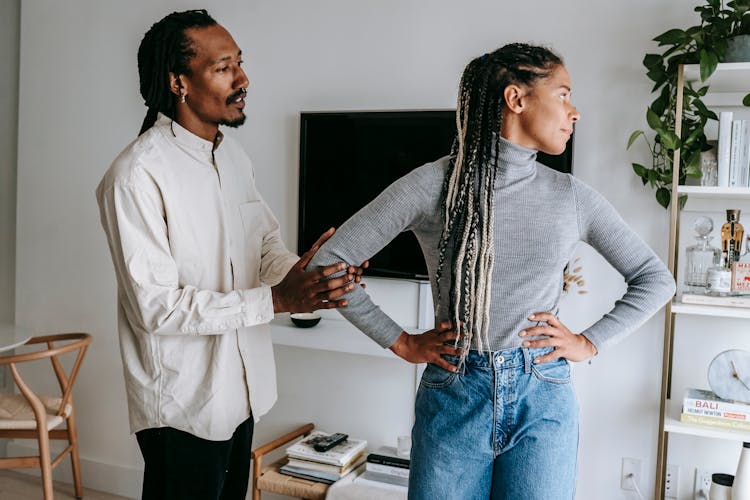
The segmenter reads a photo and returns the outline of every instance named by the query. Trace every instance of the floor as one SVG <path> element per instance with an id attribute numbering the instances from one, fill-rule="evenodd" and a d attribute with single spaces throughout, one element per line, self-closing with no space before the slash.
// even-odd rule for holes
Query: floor
<path id="1" fill-rule="evenodd" d="M 43 497 L 41 482 L 39 478 L 11 470 L 0 470 L 0 499 L 5 500 L 19 500 L 42 499 Z M 55 500 L 70 500 L 75 499 L 73 484 L 54 482 L 54 494 Z M 128 498 L 106 493 L 100 492 L 88 489 L 84 489 L 84 500 L 130 500 Z"/>

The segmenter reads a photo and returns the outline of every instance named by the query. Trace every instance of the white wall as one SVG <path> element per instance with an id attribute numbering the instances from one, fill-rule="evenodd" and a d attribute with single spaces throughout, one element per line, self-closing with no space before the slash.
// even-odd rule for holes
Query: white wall
<path id="1" fill-rule="evenodd" d="M 14 313 L 15 279 L 15 253 L 16 179 L 18 100 L 19 25 L 20 7 L 20 0 L 8 0 L 0 3 L 0 58 L 4 69 L 0 74 L 0 322 L 12 322 Z"/>
<path id="2" fill-rule="evenodd" d="M 693 23 L 692 4 L 679 0 L 497 2 L 488 0 L 384 0 L 378 1 L 294 0 L 260 1 L 220 0 L 212 2 L 211 13 L 230 29 L 244 52 L 250 81 L 247 124 L 234 133 L 254 157 L 259 187 L 281 222 L 286 243 L 295 248 L 298 120 L 300 110 L 453 108 L 459 76 L 468 59 L 513 40 L 550 44 L 564 55 L 574 83 L 573 98 L 582 114 L 576 133 L 575 174 L 603 193 L 662 257 L 666 254 L 667 216 L 632 173 L 630 161 L 646 161 L 645 151 L 627 153 L 623 148 L 631 130 L 644 126 L 645 105 L 653 98 L 639 61 L 656 46 L 649 39 L 669 28 Z M 145 110 L 138 95 L 135 56 L 140 39 L 149 25 L 170 11 L 196 7 L 193 3 L 177 1 L 110 2 L 34 0 L 22 4 L 18 171 L 16 321 L 40 330 L 85 330 L 96 337 L 78 384 L 77 398 L 86 483 L 93 487 L 138 496 L 140 457 L 134 440 L 129 434 L 115 323 L 115 281 L 108 253 L 92 191 L 113 158 L 136 135 Z M 617 348 L 575 368 L 582 418 L 578 499 L 636 499 L 619 488 L 621 457 L 641 458 L 645 474 L 641 485 L 646 494 L 653 489 L 663 320 L 660 314 Z M 283 347 L 277 349 L 280 399 L 275 409 L 258 425 L 256 443 L 309 419 L 330 430 L 346 430 L 377 445 L 392 443 L 409 429 L 414 372 L 400 361 Z M 577 329 L 607 309 L 621 288 L 621 281 L 600 259 L 584 248 L 581 252 L 589 294 L 568 297 L 563 316 Z M 696 460 L 688 451 L 671 459 L 682 465 L 685 479 Z M 333 181 L 341 196 L 356 196 L 356 188 L 342 179 Z"/>

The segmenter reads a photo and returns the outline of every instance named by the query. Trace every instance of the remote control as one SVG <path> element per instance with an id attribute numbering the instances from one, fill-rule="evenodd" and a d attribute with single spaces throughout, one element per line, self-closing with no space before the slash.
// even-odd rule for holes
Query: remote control
<path id="1" fill-rule="evenodd" d="M 320 452 L 324 452 L 329 450 L 339 444 L 343 442 L 348 438 L 348 434 L 339 433 L 335 433 L 328 436 L 323 436 L 315 439 L 313 443 L 313 447 L 316 451 Z"/>

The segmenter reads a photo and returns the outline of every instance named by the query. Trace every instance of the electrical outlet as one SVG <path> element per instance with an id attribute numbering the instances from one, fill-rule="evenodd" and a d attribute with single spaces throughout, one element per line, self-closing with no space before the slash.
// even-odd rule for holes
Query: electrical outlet
<path id="1" fill-rule="evenodd" d="M 639 459 L 631 458 L 622 458 L 621 488 L 625 490 L 637 490 L 635 485 L 640 484 L 641 470 L 641 462 Z"/>
<path id="2" fill-rule="evenodd" d="M 704 470 L 700 468 L 696 468 L 695 472 L 694 493 L 694 500 L 707 500 L 709 497 L 709 492 L 711 484 L 711 472 Z"/>
<path id="3" fill-rule="evenodd" d="M 675 499 L 679 497 L 679 466 L 672 464 L 668 464 L 666 469 L 665 482 L 665 498 L 675 498 Z"/>

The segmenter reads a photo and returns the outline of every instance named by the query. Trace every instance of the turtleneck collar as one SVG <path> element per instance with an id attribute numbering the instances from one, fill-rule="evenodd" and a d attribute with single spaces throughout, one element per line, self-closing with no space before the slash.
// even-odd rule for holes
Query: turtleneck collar
<path id="1" fill-rule="evenodd" d="M 511 181 L 526 177 L 534 173 L 536 169 L 536 164 L 537 150 L 527 148 L 514 143 L 498 135 L 497 139 L 499 142 L 498 165 L 500 177 Z"/>

